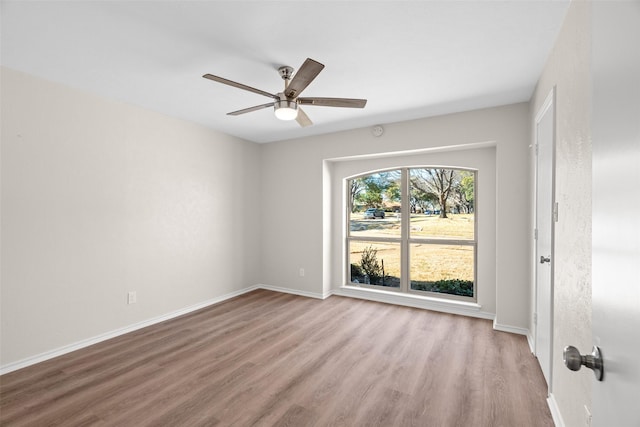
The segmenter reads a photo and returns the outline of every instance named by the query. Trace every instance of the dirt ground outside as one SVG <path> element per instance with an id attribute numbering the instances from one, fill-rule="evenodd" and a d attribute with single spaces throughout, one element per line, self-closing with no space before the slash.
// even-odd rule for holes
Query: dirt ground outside
<path id="1" fill-rule="evenodd" d="M 410 281 L 432 281 L 456 279 L 474 281 L 474 247 L 470 245 L 459 245 L 412 243 L 409 250 L 410 254 Z M 410 217 L 411 228 L 410 235 L 415 238 L 437 238 L 463 240 L 472 240 L 475 231 L 473 214 L 448 214 L 449 218 L 417 214 Z M 350 264 L 360 264 L 363 251 L 370 246 L 376 249 L 377 260 L 384 265 L 385 274 L 396 278 L 400 278 L 400 244 L 392 242 L 350 241 Z M 358 218 L 358 214 L 352 214 L 350 224 L 352 236 L 365 237 L 385 237 L 400 238 L 400 219 L 393 214 L 389 214 L 383 219 L 368 219 Z"/>

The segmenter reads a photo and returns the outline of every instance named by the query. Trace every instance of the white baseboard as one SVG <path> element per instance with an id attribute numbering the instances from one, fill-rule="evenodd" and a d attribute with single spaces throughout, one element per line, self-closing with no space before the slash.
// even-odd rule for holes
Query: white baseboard
<path id="1" fill-rule="evenodd" d="M 345 286 L 333 291 L 333 295 L 351 297 L 386 303 L 406 306 L 473 317 L 494 320 L 494 314 L 481 311 L 481 305 L 474 303 L 470 303 L 462 301 L 442 300 L 408 294 L 403 294 L 396 292 L 361 288 L 349 286 Z"/>
<path id="2" fill-rule="evenodd" d="M 526 328 L 517 327 L 513 326 L 500 324 L 498 323 L 494 320 L 493 329 L 499 331 L 512 333 L 522 335 L 528 336 L 530 331 Z"/>
<path id="3" fill-rule="evenodd" d="M 99 335 L 70 344 L 23 359 L 0 367 L 0 375 L 4 374 L 38 363 L 72 352 L 109 339 L 180 316 L 209 306 L 260 288 L 261 285 L 249 287 L 230 293 L 199 303 L 165 314 Z"/>
<path id="4" fill-rule="evenodd" d="M 330 292 L 325 294 L 299 290 L 290 288 L 286 288 L 269 285 L 263 284 L 259 284 L 255 287 L 257 288 L 279 292 L 292 294 L 307 297 L 319 299 L 325 299 L 334 292 Z"/>
<path id="5" fill-rule="evenodd" d="M 564 422 L 553 393 L 550 393 L 547 399 L 547 403 L 551 413 L 554 423 L 556 427 L 566 427 Z"/>
<path id="6" fill-rule="evenodd" d="M 535 345 L 533 337 L 530 330 L 529 329 L 526 335 L 529 347 L 532 354 L 535 354 Z"/>

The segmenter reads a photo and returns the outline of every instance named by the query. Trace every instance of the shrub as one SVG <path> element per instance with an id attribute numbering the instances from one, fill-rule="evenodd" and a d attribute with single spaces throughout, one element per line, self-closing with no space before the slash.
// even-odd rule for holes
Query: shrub
<path id="1" fill-rule="evenodd" d="M 369 277 L 371 283 L 377 283 L 382 276 L 382 269 L 377 259 L 377 249 L 373 248 L 373 246 L 369 246 L 363 250 L 361 257 L 361 262 L 360 267 L 362 271 L 365 275 Z"/>
<path id="2" fill-rule="evenodd" d="M 353 263 L 350 265 L 351 269 L 351 280 L 352 280 L 356 278 L 364 276 L 364 274 L 362 270 L 358 264 L 353 264 Z"/>
<path id="3" fill-rule="evenodd" d="M 473 297 L 473 288 L 474 282 L 472 281 L 457 279 L 449 279 L 447 280 L 441 280 L 433 282 L 412 282 L 412 289 L 427 291 Z"/>

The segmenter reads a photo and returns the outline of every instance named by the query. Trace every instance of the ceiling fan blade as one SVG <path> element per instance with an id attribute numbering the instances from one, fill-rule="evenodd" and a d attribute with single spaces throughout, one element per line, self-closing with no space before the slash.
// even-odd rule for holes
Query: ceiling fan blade
<path id="1" fill-rule="evenodd" d="M 357 108 L 364 108 L 368 100 L 364 99 L 334 98 L 322 98 L 314 97 L 310 98 L 298 98 L 297 100 L 299 104 L 304 105 L 323 106 L 334 107 Z"/>
<path id="2" fill-rule="evenodd" d="M 264 104 L 239 110 L 232 112 L 227 113 L 227 115 L 233 115 L 235 116 L 255 111 L 274 106 L 274 103 L 266 103 L 268 104 Z"/>
<path id="3" fill-rule="evenodd" d="M 324 67 L 324 65 L 314 60 L 307 58 L 300 68 L 296 73 L 284 92 L 286 97 L 291 99 L 295 98 L 314 80 Z"/>
<path id="4" fill-rule="evenodd" d="M 298 108 L 298 113 L 296 119 L 296 120 L 301 127 L 306 127 L 312 125 L 313 123 L 303 110 L 299 107 Z"/>
<path id="5" fill-rule="evenodd" d="M 210 74 L 206 74 L 202 76 L 207 79 L 211 80 L 231 86 L 249 91 L 255 93 L 271 98 L 277 98 L 277 96 L 273 94 L 239 83 L 217 76 Z"/>

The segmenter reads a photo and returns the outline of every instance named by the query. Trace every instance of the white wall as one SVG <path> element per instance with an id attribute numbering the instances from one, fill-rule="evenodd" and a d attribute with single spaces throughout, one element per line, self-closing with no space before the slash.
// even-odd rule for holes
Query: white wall
<path id="1" fill-rule="evenodd" d="M 564 346 L 573 345 L 585 352 L 592 347 L 591 328 L 591 195 L 590 62 L 590 5 L 586 2 L 572 2 L 557 40 L 544 68 L 531 101 L 530 122 L 535 124 L 535 116 L 550 90 L 556 85 L 556 181 L 555 198 L 559 205 L 559 220 L 555 227 L 554 309 L 552 398 L 557 405 L 565 424 L 569 426 L 585 425 L 584 405 L 591 406 L 591 392 L 592 372 L 586 369 L 576 372 L 569 371 L 563 364 L 562 354 Z M 529 324 L 533 328 L 532 319 Z"/>
<path id="2" fill-rule="evenodd" d="M 241 290 L 259 282 L 260 234 L 258 219 L 253 215 L 259 201 L 260 146 L 209 130 L 204 127 L 117 102 L 113 102 L 4 68 L 2 72 L 2 166 L 1 365 L 5 365 L 64 346 Z M 126 305 L 127 291 L 137 290 L 138 304 Z"/>
<path id="3" fill-rule="evenodd" d="M 324 265 L 323 260 L 332 256 L 329 242 L 340 238 L 332 224 L 323 215 L 324 211 L 333 212 L 335 206 L 326 207 L 330 200 L 323 193 L 323 189 L 331 185 L 326 176 L 331 174 L 332 167 L 326 160 L 364 155 L 444 147 L 469 147 L 479 143 L 492 142 L 496 148 L 496 238 L 495 261 L 496 290 L 495 311 L 497 324 L 524 330 L 528 325 L 530 303 L 528 269 L 528 247 L 530 215 L 528 161 L 529 130 L 528 104 L 518 104 L 503 107 L 487 109 L 386 125 L 384 136 L 374 138 L 368 128 L 348 131 L 327 135 L 267 144 L 262 147 L 263 171 L 263 190 L 261 202 L 263 238 L 262 259 L 262 283 L 301 291 L 320 296 L 328 290 L 342 284 L 331 282 L 342 269 L 341 265 Z M 305 269 L 306 275 L 300 278 L 298 272 L 301 267 Z M 294 215 L 294 211 L 304 213 Z"/>

